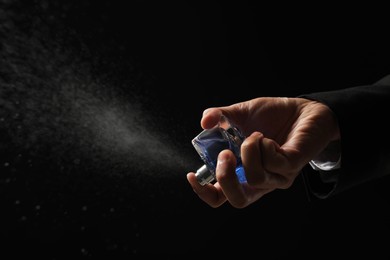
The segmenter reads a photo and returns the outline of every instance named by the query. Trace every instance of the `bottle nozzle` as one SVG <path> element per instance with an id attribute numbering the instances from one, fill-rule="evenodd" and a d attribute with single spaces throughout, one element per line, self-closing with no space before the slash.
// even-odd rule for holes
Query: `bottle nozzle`
<path id="1" fill-rule="evenodd" d="M 204 165 L 198 169 L 195 174 L 196 177 L 198 181 L 202 186 L 213 181 L 214 180 L 214 176 L 213 175 L 208 169 L 206 165 Z"/>

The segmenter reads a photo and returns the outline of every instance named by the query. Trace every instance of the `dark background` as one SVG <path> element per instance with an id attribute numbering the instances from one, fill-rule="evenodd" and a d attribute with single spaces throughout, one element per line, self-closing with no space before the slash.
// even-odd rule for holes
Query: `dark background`
<path id="1" fill-rule="evenodd" d="M 326 6 L 297 6 L 253 4 L 243 1 L 232 3 L 217 2 L 161 1 L 6 1 L 2 0 L 0 6 L 0 204 L 0 254 L 55 259 L 112 257 L 118 258 L 149 254 L 166 255 L 253 255 L 260 259 L 325 258 L 331 256 L 388 258 L 389 206 L 388 178 L 367 183 L 330 199 L 309 201 L 300 177 L 289 190 L 275 191 L 245 209 L 234 209 L 227 204 L 217 209 L 212 209 L 196 197 L 186 180 L 186 173 L 197 169 L 202 163 L 189 141 L 202 130 L 199 123 L 203 109 L 212 106 L 226 105 L 260 96 L 294 96 L 305 93 L 373 83 L 390 72 L 390 52 L 386 32 L 386 17 L 379 14 L 382 8 Z"/>

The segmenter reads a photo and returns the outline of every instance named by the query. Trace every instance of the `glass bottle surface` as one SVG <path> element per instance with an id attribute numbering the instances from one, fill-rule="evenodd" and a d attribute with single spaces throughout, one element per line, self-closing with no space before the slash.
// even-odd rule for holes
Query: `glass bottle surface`
<path id="1" fill-rule="evenodd" d="M 236 157 L 237 162 L 236 173 L 240 182 L 246 182 L 244 170 L 242 165 L 240 151 L 241 145 L 245 138 L 239 129 L 230 123 L 228 119 L 224 116 L 222 116 L 218 125 L 210 129 L 205 129 L 192 140 L 192 144 L 205 164 L 197 170 L 196 175 L 198 182 L 202 185 L 213 182 L 215 179 L 215 173 L 218 155 L 223 150 L 228 149 L 232 151 Z"/>

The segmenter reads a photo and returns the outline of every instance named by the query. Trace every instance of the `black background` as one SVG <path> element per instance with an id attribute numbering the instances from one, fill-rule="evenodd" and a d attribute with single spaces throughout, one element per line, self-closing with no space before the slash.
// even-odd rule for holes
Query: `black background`
<path id="1" fill-rule="evenodd" d="M 189 141 L 202 130 L 199 123 L 203 109 L 212 106 L 226 105 L 260 96 L 294 96 L 305 93 L 373 83 L 390 72 L 390 54 L 386 31 L 386 20 L 379 13 L 380 7 L 374 9 L 333 6 L 297 6 L 252 4 L 244 1 L 229 3 L 210 1 L 203 3 L 184 1 L 77 1 L 66 1 L 1 1 L 0 121 L 1 139 L 0 154 L 1 254 L 55 259 L 112 257 L 117 258 L 149 254 L 168 255 L 175 254 L 207 256 L 211 255 L 248 254 L 260 259 L 319 258 L 337 255 L 354 256 L 389 257 L 388 178 L 365 184 L 328 200 L 308 201 L 300 177 L 289 190 L 277 190 L 245 209 L 234 209 L 227 204 L 214 210 L 197 198 L 186 181 L 186 173 L 200 167 L 200 160 Z M 138 144 L 123 148 L 119 139 L 132 134 L 138 136 Z M 152 143 L 147 140 L 150 135 L 137 135 L 138 131 L 149 132 L 161 142 Z M 118 122 L 125 122 L 127 127 L 118 129 Z M 98 130 L 101 135 L 94 136 L 92 129 Z M 108 132 L 109 141 L 102 141 Z"/>

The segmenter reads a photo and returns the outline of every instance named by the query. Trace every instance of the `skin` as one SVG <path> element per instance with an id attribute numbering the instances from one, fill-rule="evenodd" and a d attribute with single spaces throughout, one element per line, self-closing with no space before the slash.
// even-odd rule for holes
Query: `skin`
<path id="1" fill-rule="evenodd" d="M 212 184 L 201 185 L 197 182 L 194 171 L 187 174 L 187 179 L 196 194 L 211 207 L 216 208 L 227 202 L 236 208 L 244 208 L 258 200 L 266 194 L 276 189 L 286 189 L 290 187 L 305 165 L 323 151 L 331 141 L 340 140 L 340 134 L 337 121 L 332 111 L 325 105 L 316 101 L 300 98 L 260 97 L 228 106 L 208 108 L 204 111 L 201 121 L 201 128 L 206 129 L 211 128 L 217 124 L 222 114 L 228 117 L 230 121 L 238 127 L 246 137 L 241 147 L 241 155 L 247 182 L 242 184 L 238 182 L 235 171 L 236 163 L 235 155 L 229 150 L 225 150 L 219 153 L 216 171 L 216 182 Z"/>

